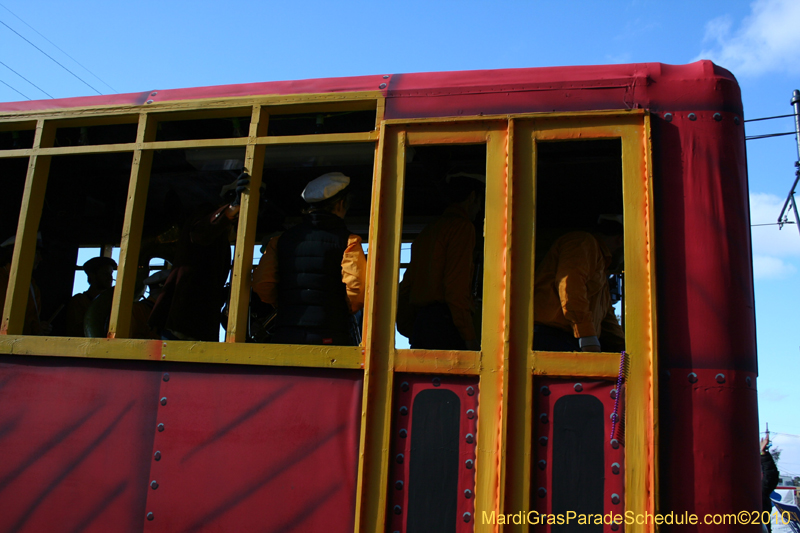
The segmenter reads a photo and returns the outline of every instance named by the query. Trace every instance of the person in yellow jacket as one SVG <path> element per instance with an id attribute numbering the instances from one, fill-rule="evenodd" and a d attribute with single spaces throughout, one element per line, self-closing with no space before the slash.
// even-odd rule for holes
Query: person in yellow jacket
<path id="1" fill-rule="evenodd" d="M 536 270 L 534 285 L 534 350 L 549 351 L 617 351 L 624 348 L 624 333 L 617 320 L 612 304 L 608 283 L 609 269 L 621 256 L 623 248 L 623 228 L 620 215 L 603 215 L 595 232 L 576 231 L 565 234 L 556 241 Z"/>
<path id="2" fill-rule="evenodd" d="M 473 277 L 476 236 L 474 221 L 483 208 L 485 191 L 485 176 L 460 172 L 446 176 L 445 195 L 449 205 L 440 218 L 425 227 L 412 244 L 410 262 L 399 288 L 400 294 L 398 317 L 398 326 L 409 335 L 411 349 L 480 350 L 472 316 L 474 307 L 471 286 Z M 403 326 L 401 316 L 410 313 L 408 329 Z"/>

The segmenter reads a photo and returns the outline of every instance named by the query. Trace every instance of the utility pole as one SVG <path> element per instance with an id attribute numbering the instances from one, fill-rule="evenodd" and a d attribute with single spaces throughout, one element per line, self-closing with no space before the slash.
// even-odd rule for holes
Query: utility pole
<path id="1" fill-rule="evenodd" d="M 795 131 L 798 148 L 798 159 L 795 163 L 795 174 L 796 176 L 778 219 L 779 229 L 782 229 L 783 225 L 788 222 L 786 215 L 785 215 L 790 203 L 791 204 L 795 219 L 795 224 L 800 232 L 800 217 L 795 199 L 795 190 L 800 179 L 800 90 L 794 90 L 791 102 L 794 111 Z"/>

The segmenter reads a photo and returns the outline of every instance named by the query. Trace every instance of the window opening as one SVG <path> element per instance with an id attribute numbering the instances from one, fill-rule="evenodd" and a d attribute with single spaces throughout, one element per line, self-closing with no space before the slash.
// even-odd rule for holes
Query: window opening
<path id="1" fill-rule="evenodd" d="M 397 333 L 395 339 L 395 348 L 448 349 L 479 349 L 482 315 L 484 199 L 485 195 L 486 145 L 416 146 L 407 150 L 399 280 Z"/>
<path id="2" fill-rule="evenodd" d="M 58 147 L 92 145 L 123 144 L 135 142 L 137 131 L 137 123 L 123 124 L 92 126 L 57 128 L 54 146 Z"/>
<path id="3" fill-rule="evenodd" d="M 230 278 L 239 213 L 231 204 L 238 204 L 234 186 L 244 166 L 245 148 L 228 148 L 163 150 L 154 152 L 146 206 L 139 263 L 142 273 L 137 280 L 138 300 L 134 308 L 131 337 L 210 341 L 224 340 L 219 329 L 227 326 L 227 309 L 230 296 Z M 134 327 L 139 314 L 148 327 Z M 156 299 L 161 290 L 166 292 L 156 305 Z"/>
<path id="4" fill-rule="evenodd" d="M 360 343 L 363 325 L 363 306 L 366 290 L 366 246 L 368 237 L 375 147 L 374 143 L 304 144 L 267 147 L 262 179 L 264 185 L 256 233 L 259 252 L 253 276 L 253 290 L 251 294 L 249 341 L 288 344 L 313 344 L 356 345 Z M 329 201 L 307 203 L 301 195 L 311 182 L 326 174 L 331 192 L 324 195 Z M 333 172 L 349 177 L 349 186 L 339 192 L 338 178 L 330 177 Z M 346 205 L 344 219 L 338 210 Z"/>
<path id="5" fill-rule="evenodd" d="M 14 243 L 12 237 L 16 236 L 21 207 L 22 198 L 27 174 L 28 158 L 2 158 L 0 162 L 0 177 L 2 177 L 3 194 L 0 195 L 0 245 L 0 270 L 0 310 L 4 309 L 5 299 L 14 248 Z"/>
<path id="6" fill-rule="evenodd" d="M 43 239 L 42 261 L 34 268 L 33 277 L 41 291 L 40 321 L 44 323 L 42 334 L 77 337 L 85 336 L 106 337 L 113 298 L 113 292 L 132 161 L 132 154 L 128 153 L 54 156 L 51 162 L 39 228 Z M 92 259 L 102 257 L 104 248 L 111 251 L 116 247 L 116 259 Z M 91 288 L 83 268 L 88 260 L 93 261 L 90 265 Z"/>
<path id="7" fill-rule="evenodd" d="M 35 130 L 31 129 L 29 130 L 7 131 L 0 131 L 0 150 L 31 149 L 33 145 L 35 134 Z"/>
<path id="8" fill-rule="evenodd" d="M 220 118 L 212 118 L 188 120 L 160 121 L 157 126 L 156 141 L 168 141 L 237 138 L 248 136 L 251 117 L 247 116 Z"/>
<path id="9" fill-rule="evenodd" d="M 623 209 L 621 140 L 537 142 L 535 275 L 534 300 L 534 349 L 546 351 L 619 351 L 624 349 L 624 334 L 616 315 L 624 315 L 622 303 L 612 306 L 617 301 L 622 302 L 623 273 L 622 256 L 623 230 L 622 219 Z"/>
<path id="10" fill-rule="evenodd" d="M 298 114 L 274 114 L 269 117 L 268 135 L 275 136 L 342 133 L 368 132 L 375 129 L 376 111 L 372 110 L 350 111 L 334 111 Z"/>

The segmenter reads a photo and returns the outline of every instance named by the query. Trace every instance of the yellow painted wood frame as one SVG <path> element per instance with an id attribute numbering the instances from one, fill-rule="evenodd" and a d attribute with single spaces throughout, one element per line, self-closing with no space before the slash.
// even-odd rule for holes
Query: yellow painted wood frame
<path id="1" fill-rule="evenodd" d="M 622 143 L 622 160 L 625 242 L 626 343 L 630 364 L 626 388 L 625 509 L 637 513 L 654 512 L 657 500 L 657 372 L 655 294 L 652 168 L 651 162 L 649 116 L 642 110 L 595 116 L 555 116 L 530 119 L 514 118 L 513 209 L 514 213 L 534 213 L 536 205 L 535 183 L 538 142 L 619 138 Z M 508 464 L 514 466 L 505 477 L 506 487 L 513 496 L 506 501 L 506 512 L 527 512 L 529 508 L 533 376 L 593 377 L 612 380 L 618 376 L 619 354 L 533 352 L 533 275 L 535 234 L 534 217 L 524 216 L 513 220 L 512 229 L 515 245 L 511 261 L 511 282 L 515 288 L 512 312 L 510 357 L 514 379 L 509 409 Z M 631 531 L 652 531 L 652 526 L 631 526 Z"/>
<path id="2" fill-rule="evenodd" d="M 14 257 L 0 335 L 0 353 L 142 360 L 167 360 L 305 367 L 364 369 L 364 350 L 350 347 L 312 347 L 269 345 L 245 345 L 247 311 L 260 179 L 266 145 L 373 142 L 377 145 L 385 104 L 381 93 L 376 92 L 294 95 L 201 100 L 160 103 L 144 106 L 114 106 L 5 114 L 0 117 L 0 129 L 36 129 L 34 144 L 30 149 L 0 151 L 0 158 L 29 157 L 29 165 Z M 152 159 L 155 149 L 238 147 L 245 148 L 245 167 L 251 172 L 251 186 L 242 198 L 233 269 L 229 322 L 232 326 L 225 340 L 241 345 L 234 349 L 221 343 L 151 342 L 129 339 L 131 310 Z M 116 153 L 132 152 L 133 160 L 123 230 L 120 240 L 120 261 L 107 342 L 81 338 L 21 336 L 37 232 L 47 184 L 50 161 L 53 155 Z M 364 110 L 376 109 L 376 130 L 351 133 L 299 135 L 274 137 L 266 136 L 269 114 Z M 240 116 L 244 113 L 251 116 L 250 132 L 246 138 L 169 141 L 155 142 L 155 130 L 160 121 Z M 136 142 L 126 144 L 54 147 L 57 128 L 132 123 L 138 122 Z M 365 326 L 370 317 L 365 313 Z"/>
<path id="3" fill-rule="evenodd" d="M 503 414 L 507 385 L 504 369 L 507 353 L 507 316 L 510 299 L 505 274 L 509 246 L 508 235 L 508 135 L 505 121 L 453 121 L 444 119 L 384 128 L 380 144 L 382 150 L 375 194 L 378 199 L 373 205 L 373 221 L 371 227 L 371 242 L 379 243 L 370 250 L 374 261 L 369 286 L 374 288 L 368 298 L 372 326 L 367 332 L 365 382 L 356 517 L 357 531 L 384 531 L 386 519 L 386 493 L 388 485 L 388 455 L 391 421 L 394 372 L 417 372 L 480 376 L 480 387 L 476 471 L 475 512 L 500 510 L 502 494 L 500 471 L 503 454 Z M 480 352 L 462 351 L 396 350 L 394 325 L 399 272 L 406 148 L 412 145 L 485 144 L 487 152 L 487 177 L 485 233 L 486 259 L 483 300 L 482 348 Z M 476 531 L 488 531 L 492 526 L 476 522 Z"/>

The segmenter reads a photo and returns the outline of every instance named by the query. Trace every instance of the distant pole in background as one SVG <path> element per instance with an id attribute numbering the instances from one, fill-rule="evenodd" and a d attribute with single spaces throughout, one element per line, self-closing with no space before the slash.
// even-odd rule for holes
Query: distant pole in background
<path id="1" fill-rule="evenodd" d="M 795 199 L 795 190 L 800 179 L 800 90 L 794 90 L 791 102 L 794 111 L 795 131 L 798 148 L 798 159 L 795 163 L 795 179 L 783 207 L 778 219 L 779 230 L 784 226 L 782 225 L 788 222 L 785 215 L 790 203 L 793 209 L 796 225 L 800 232 L 800 217 Z"/>

